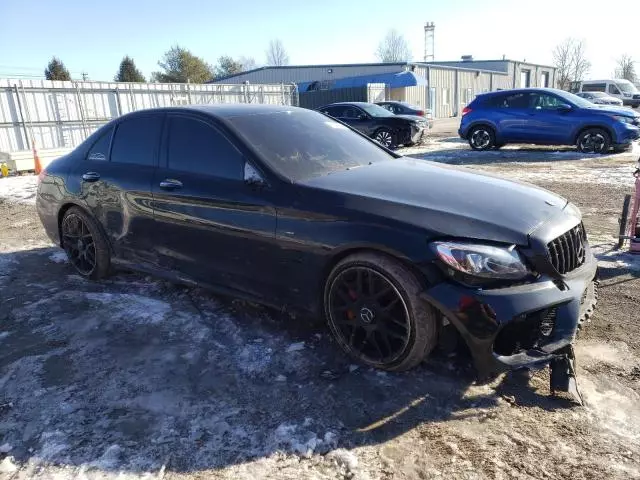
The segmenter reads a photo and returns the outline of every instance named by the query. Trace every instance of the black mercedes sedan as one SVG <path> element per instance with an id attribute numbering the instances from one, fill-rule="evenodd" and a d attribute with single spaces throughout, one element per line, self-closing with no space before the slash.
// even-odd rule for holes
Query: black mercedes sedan
<path id="1" fill-rule="evenodd" d="M 324 114 L 336 118 L 388 148 L 395 147 L 401 145 L 410 146 L 420 142 L 429 127 L 427 122 L 424 118 L 413 115 L 396 115 L 388 110 L 376 104 L 363 102 L 341 102 L 327 105 L 317 110 Z"/>
<path id="2" fill-rule="evenodd" d="M 418 364 L 437 346 L 440 337 L 456 331 L 469 347 L 480 373 L 571 359 L 571 344 L 579 324 L 593 309 L 595 265 L 578 209 L 564 199 L 539 188 L 457 168 L 399 156 L 343 124 L 317 112 L 293 107 L 244 104 L 161 108 L 127 114 L 103 126 L 71 153 L 51 163 L 39 178 L 37 210 L 48 236 L 65 250 L 71 263 L 80 275 L 97 280 L 106 276 L 114 266 L 146 272 L 179 282 L 206 286 L 218 292 L 285 309 L 324 317 L 338 344 L 350 355 L 370 366 L 402 371 Z"/>

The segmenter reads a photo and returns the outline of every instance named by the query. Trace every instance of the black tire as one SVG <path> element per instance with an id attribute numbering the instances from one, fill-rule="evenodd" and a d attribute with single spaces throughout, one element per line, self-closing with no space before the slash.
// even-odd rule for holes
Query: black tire
<path id="1" fill-rule="evenodd" d="M 479 151 L 484 151 L 492 149 L 496 143 L 494 130 L 490 127 L 483 125 L 479 125 L 471 128 L 468 134 L 468 142 L 472 149 Z"/>
<path id="2" fill-rule="evenodd" d="M 579 151 L 583 153 L 590 153 L 603 154 L 608 153 L 611 143 L 610 135 L 604 130 L 600 128 L 589 128 L 580 133 L 576 141 L 576 145 Z"/>
<path id="3" fill-rule="evenodd" d="M 392 148 L 396 144 L 393 133 L 389 129 L 385 128 L 379 128 L 374 134 L 372 138 L 376 141 L 382 145 L 387 148 Z"/>
<path id="4" fill-rule="evenodd" d="M 64 249 L 71 264 L 81 276 L 94 280 L 104 278 L 109 275 L 111 255 L 108 242 L 96 220 L 79 207 L 71 207 L 65 213 L 60 224 L 61 240 L 61 245 Z"/>
<path id="5" fill-rule="evenodd" d="M 626 235 L 627 227 L 629 223 L 629 212 L 631 203 L 632 195 L 628 194 L 624 197 L 623 206 L 621 214 L 619 220 L 619 235 L 617 247 L 619 249 L 623 247 L 625 240 L 624 238 L 620 238 Z"/>
<path id="6" fill-rule="evenodd" d="M 344 351 L 357 360 L 370 366 L 390 371 L 402 371 L 417 366 L 437 345 L 437 316 L 435 310 L 418 297 L 423 288 L 413 273 L 399 262 L 389 257 L 374 253 L 358 253 L 345 258 L 336 265 L 327 279 L 324 290 L 324 310 L 326 319 L 333 336 Z M 376 358 L 368 352 L 377 350 Z M 346 280 L 355 278 L 355 285 Z M 383 301 L 388 304 L 382 308 Z M 389 352 L 386 357 L 383 350 Z"/>

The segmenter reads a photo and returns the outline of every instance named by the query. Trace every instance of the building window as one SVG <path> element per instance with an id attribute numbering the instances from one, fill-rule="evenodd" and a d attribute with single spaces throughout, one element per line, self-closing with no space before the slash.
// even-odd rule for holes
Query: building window
<path id="1" fill-rule="evenodd" d="M 445 88 L 443 88 L 442 91 L 442 102 L 443 106 L 448 106 L 450 102 L 449 101 L 449 89 Z"/>
<path id="2" fill-rule="evenodd" d="M 530 87 L 530 74 L 531 74 L 530 70 L 521 70 L 520 75 L 520 87 L 522 88 L 526 88 Z"/>
<path id="3" fill-rule="evenodd" d="M 545 88 L 547 88 L 550 86 L 549 83 L 549 72 L 542 72 L 541 75 L 541 86 Z"/>

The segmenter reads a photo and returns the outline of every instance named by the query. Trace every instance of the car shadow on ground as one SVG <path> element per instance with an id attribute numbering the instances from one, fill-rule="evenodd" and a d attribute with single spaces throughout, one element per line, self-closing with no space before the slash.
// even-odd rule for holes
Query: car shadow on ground
<path id="1" fill-rule="evenodd" d="M 283 451 L 304 455 L 385 442 L 425 423 L 480 416 L 480 410 L 495 409 L 506 394 L 516 402 L 552 410 L 570 407 L 528 387 L 526 382 L 508 374 L 497 388 L 474 383 L 474 373 L 463 355 L 454 360 L 438 356 L 408 373 L 391 374 L 353 365 L 331 340 L 323 324 L 292 318 L 251 304 L 224 299 L 198 289 L 179 286 L 133 273 L 121 273 L 101 282 L 89 282 L 74 274 L 57 249 L 46 248 L 0 255 L 0 406 L 0 444 L 8 444 L 17 463 L 43 462 L 108 471 L 144 472 L 164 468 L 178 472 L 198 471 L 241 463 Z"/>

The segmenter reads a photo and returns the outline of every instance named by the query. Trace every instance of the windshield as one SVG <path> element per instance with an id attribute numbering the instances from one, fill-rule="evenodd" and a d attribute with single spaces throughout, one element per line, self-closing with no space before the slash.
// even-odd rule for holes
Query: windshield
<path id="1" fill-rule="evenodd" d="M 615 82 L 617 83 L 616 84 L 621 91 L 625 93 L 637 93 L 638 89 L 630 82 L 626 80 L 619 80 Z"/>
<path id="2" fill-rule="evenodd" d="M 302 181 L 313 177 L 326 175 L 332 172 L 368 165 L 377 162 L 396 158 L 371 141 L 361 136 L 342 124 L 317 112 L 303 109 L 293 109 L 288 111 L 232 117 L 227 120 L 240 136 L 259 153 L 262 158 L 271 168 L 292 181 Z"/>
<path id="3" fill-rule="evenodd" d="M 583 98 L 574 94 L 564 91 L 558 90 L 554 90 L 554 93 L 566 101 L 572 104 L 581 108 L 593 108 L 594 104 Z"/>
<path id="4" fill-rule="evenodd" d="M 364 110 L 373 117 L 387 117 L 394 116 L 394 114 L 388 110 L 384 108 L 374 104 L 359 104 L 358 106 Z"/>

